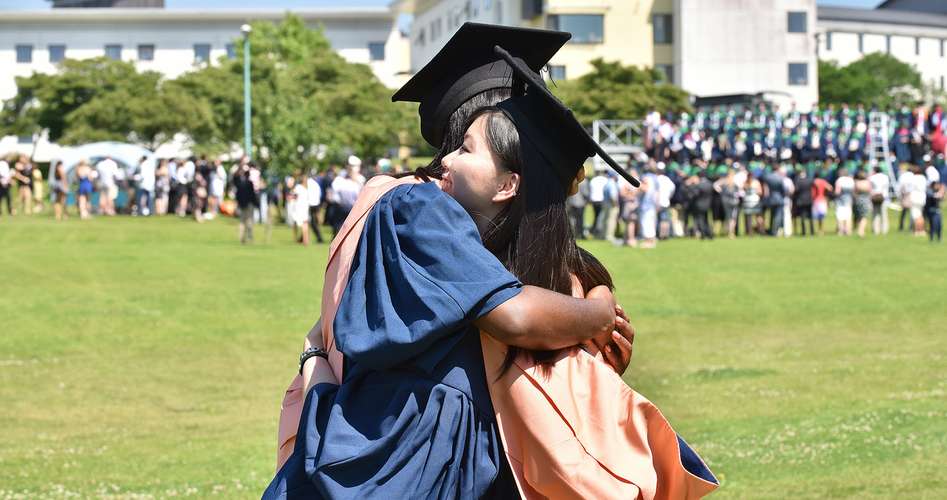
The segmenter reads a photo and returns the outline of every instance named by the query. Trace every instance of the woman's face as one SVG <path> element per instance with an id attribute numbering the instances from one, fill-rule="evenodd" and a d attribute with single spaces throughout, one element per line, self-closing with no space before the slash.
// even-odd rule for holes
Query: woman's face
<path id="1" fill-rule="evenodd" d="M 479 215 L 491 218 L 515 195 L 519 180 L 517 175 L 507 170 L 499 164 L 488 144 L 486 134 L 488 115 L 481 115 L 470 126 L 466 132 L 462 144 L 459 148 L 442 159 L 442 166 L 444 170 L 440 188 L 454 198 L 472 215 Z"/>

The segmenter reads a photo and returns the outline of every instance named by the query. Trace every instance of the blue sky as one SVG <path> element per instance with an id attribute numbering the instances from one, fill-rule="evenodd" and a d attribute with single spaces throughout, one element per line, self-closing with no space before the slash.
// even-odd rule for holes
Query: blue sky
<path id="1" fill-rule="evenodd" d="M 166 8 L 172 9 L 179 8 L 259 8 L 264 5 L 269 8 L 290 8 L 341 6 L 383 6 L 389 4 L 391 0 L 272 0 L 265 2 L 257 0 L 165 0 Z M 22 10 L 50 8 L 50 3 L 44 0 L 0 0 L 0 9 L 11 9 Z M 878 4 L 881 0 L 817 0 L 818 5 L 826 5 L 867 8 L 872 8 Z"/>

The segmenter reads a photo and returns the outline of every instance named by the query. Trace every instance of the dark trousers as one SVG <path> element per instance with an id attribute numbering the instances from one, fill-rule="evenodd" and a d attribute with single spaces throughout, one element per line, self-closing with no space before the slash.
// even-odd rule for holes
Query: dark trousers
<path id="1" fill-rule="evenodd" d="M 694 215 L 696 226 L 699 233 L 702 239 L 713 239 L 713 235 L 708 220 L 708 210 L 697 210 Z"/>
<path id="2" fill-rule="evenodd" d="M 913 221 L 911 221 L 909 213 L 911 208 L 903 208 L 900 215 L 899 226 L 899 231 L 903 231 L 905 224 L 905 219 L 908 218 L 908 226 L 909 230 L 913 231 Z"/>
<path id="3" fill-rule="evenodd" d="M 315 235 L 318 242 L 320 243 L 325 242 L 321 234 L 319 221 L 318 220 L 318 214 L 320 206 L 309 206 L 310 222 L 310 226 Z"/>
<path id="4" fill-rule="evenodd" d="M 599 218 L 601 212 L 603 207 L 603 202 L 592 202 L 591 204 L 593 208 L 593 232 L 595 237 L 602 237 L 597 230 L 600 229 L 597 225 Z M 603 232 L 605 228 L 601 228 Z"/>
<path id="5" fill-rule="evenodd" d="M 935 239 L 935 235 L 938 242 L 942 240 L 942 214 L 940 210 L 935 211 L 931 211 L 928 213 L 929 223 L 929 238 L 932 243 Z"/>
<path id="6" fill-rule="evenodd" d="M 568 206 L 568 213 L 573 231 L 574 238 L 579 239 L 584 239 L 585 237 L 584 217 L 585 213 L 585 206 L 578 207 L 574 206 Z"/>
<path id="7" fill-rule="evenodd" d="M 799 220 L 801 228 L 801 236 L 807 236 L 806 227 L 806 223 L 808 220 L 809 228 L 808 235 L 815 235 L 813 221 L 811 211 L 811 206 L 799 206 L 797 209 L 797 219 Z"/>
<path id="8" fill-rule="evenodd" d="M 8 214 L 12 215 L 11 199 L 10 192 L 10 186 L 0 186 L 0 203 L 5 201 Z M 0 215 L 2 215 L 2 205 L 0 205 Z"/>
<path id="9" fill-rule="evenodd" d="M 332 224 L 333 230 L 333 236 L 337 235 L 341 227 L 351 211 L 353 207 L 336 204 L 333 210 L 334 214 L 334 219 Z"/>

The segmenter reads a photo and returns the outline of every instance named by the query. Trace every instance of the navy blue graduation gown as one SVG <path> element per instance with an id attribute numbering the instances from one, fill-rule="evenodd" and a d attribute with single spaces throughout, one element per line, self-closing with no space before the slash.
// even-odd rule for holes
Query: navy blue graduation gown
<path id="1" fill-rule="evenodd" d="M 346 356 L 341 385 L 322 384 L 314 386 L 306 396 L 294 452 L 267 488 L 263 498 L 501 498 L 518 496 L 504 453 L 485 378 L 479 333 L 471 322 L 519 293 L 521 285 L 483 245 L 473 221 L 458 203 L 431 183 L 401 186 L 382 196 L 368 216 L 333 327 L 338 349 Z"/>

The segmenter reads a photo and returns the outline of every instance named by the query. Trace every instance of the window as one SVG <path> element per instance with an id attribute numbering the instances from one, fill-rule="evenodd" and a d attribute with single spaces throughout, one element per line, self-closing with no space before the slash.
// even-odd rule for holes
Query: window
<path id="1" fill-rule="evenodd" d="M 522 18 L 525 20 L 530 20 L 542 14 L 543 10 L 543 0 L 522 0 L 521 4 Z"/>
<path id="2" fill-rule="evenodd" d="M 919 37 L 915 37 L 915 53 L 916 55 L 920 55 L 921 49 L 921 38 Z"/>
<path id="3" fill-rule="evenodd" d="M 808 67 L 807 63 L 789 63 L 788 67 L 789 73 L 789 85 L 808 85 Z"/>
<path id="4" fill-rule="evenodd" d="M 552 15 L 548 16 L 547 23 L 547 28 L 568 32 L 572 34 L 571 42 L 576 43 L 602 43 L 604 40 L 603 15 L 589 14 L 569 14 L 567 15 Z"/>
<path id="5" fill-rule="evenodd" d="M 832 32 L 830 31 L 826 33 L 826 50 L 831 51 L 832 49 Z"/>
<path id="6" fill-rule="evenodd" d="M 52 63 L 57 63 L 65 59 L 66 46 L 61 44 L 57 44 L 48 46 L 49 62 Z"/>
<path id="7" fill-rule="evenodd" d="M 137 46 L 138 58 L 139 61 L 154 61 L 154 56 L 155 46 L 152 44 L 142 44 Z"/>
<path id="8" fill-rule="evenodd" d="M 33 45 L 15 45 L 16 55 L 16 59 L 17 63 L 32 63 L 32 55 Z"/>
<path id="9" fill-rule="evenodd" d="M 33 136 L 31 135 L 20 135 L 16 137 L 19 144 L 31 144 L 33 141 Z"/>
<path id="10" fill-rule="evenodd" d="M 117 44 L 109 44 L 104 47 L 105 57 L 114 60 L 121 60 L 122 45 Z"/>
<path id="11" fill-rule="evenodd" d="M 788 12 L 788 33 L 807 33 L 807 13 L 803 11 L 801 12 Z"/>
<path id="12" fill-rule="evenodd" d="M 561 81 L 566 79 L 566 67 L 563 65 L 548 65 L 549 75 L 549 79 L 555 81 Z"/>
<path id="13" fill-rule="evenodd" d="M 415 41 L 416 45 L 424 46 L 426 43 L 426 34 L 424 28 L 421 28 Z"/>
<path id="14" fill-rule="evenodd" d="M 940 76 L 940 88 L 941 90 L 945 90 L 945 78 L 944 76 Z"/>
<path id="15" fill-rule="evenodd" d="M 385 58 L 385 42 L 369 42 L 368 47 L 370 59 L 372 61 L 383 61 Z"/>
<path id="16" fill-rule="evenodd" d="M 672 16 L 669 14 L 656 14 L 652 16 L 653 32 L 653 43 L 668 44 L 673 42 Z"/>
<path id="17" fill-rule="evenodd" d="M 193 44 L 194 56 L 194 62 L 199 64 L 209 62 L 210 58 L 210 52 L 211 48 L 210 44 Z"/>
<path id="18" fill-rule="evenodd" d="M 945 44 L 947 44 L 947 40 L 942 39 L 940 42 L 940 57 L 945 57 Z"/>
<path id="19" fill-rule="evenodd" d="M 891 52 L 891 44 L 892 36 L 890 35 L 886 35 L 886 53 L 890 54 Z"/>
<path id="20" fill-rule="evenodd" d="M 235 45 L 236 44 L 230 43 L 229 43 L 225 46 L 227 58 L 230 59 L 235 59 L 237 56 Z"/>
<path id="21" fill-rule="evenodd" d="M 864 34 L 860 33 L 858 35 L 858 50 L 860 53 L 864 53 Z"/>
<path id="22" fill-rule="evenodd" d="M 674 80 L 673 75 L 673 65 L 667 64 L 657 64 L 653 67 L 661 73 L 663 77 L 662 81 L 666 83 L 673 83 Z"/>

